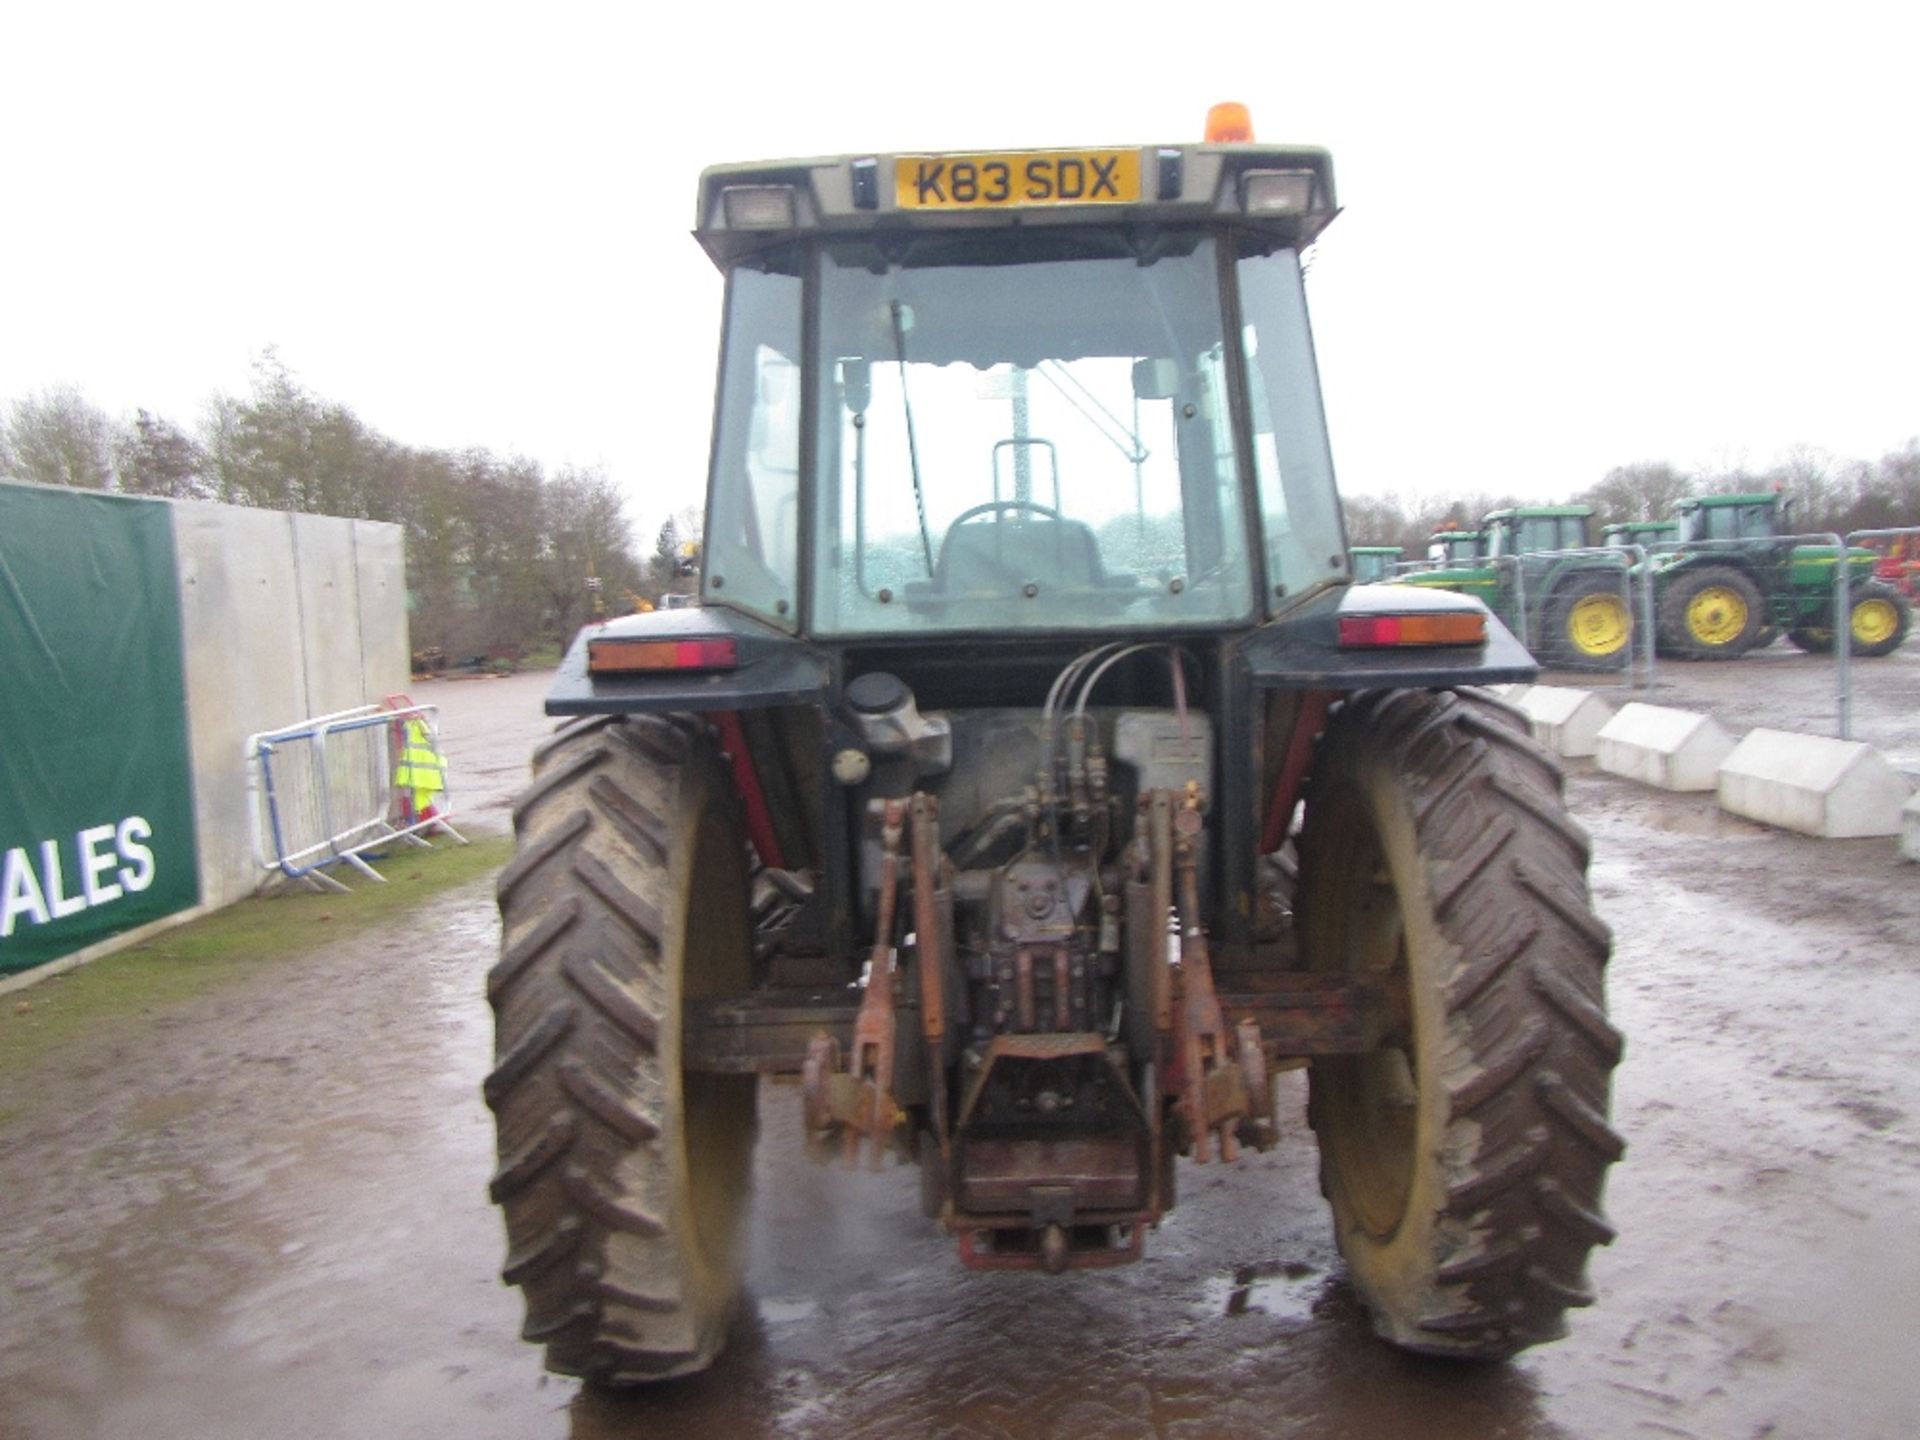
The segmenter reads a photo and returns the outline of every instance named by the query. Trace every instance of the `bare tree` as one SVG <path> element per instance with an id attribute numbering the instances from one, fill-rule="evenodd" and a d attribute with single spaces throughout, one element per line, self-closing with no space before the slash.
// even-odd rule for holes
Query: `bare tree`
<path id="1" fill-rule="evenodd" d="M 1657 520 L 1671 516 L 1676 501 L 1695 490 L 1696 483 L 1667 462 L 1640 462 L 1613 468 L 1597 483 L 1579 495 L 1579 502 L 1594 506 L 1601 524 Z"/>
<path id="2" fill-rule="evenodd" d="M 119 428 L 105 412 L 90 404 L 74 386 L 58 386 L 13 403 L 6 426 L 6 448 L 11 476 L 44 485 L 106 490 L 114 484 L 114 455 Z"/>
<path id="3" fill-rule="evenodd" d="M 127 493 L 182 499 L 208 499 L 215 493 L 208 458 L 201 446 L 172 423 L 139 408 L 132 425 L 121 432 L 116 449 L 116 467 L 120 488 Z"/>
<path id="4" fill-rule="evenodd" d="M 553 638 L 565 643 L 593 612 L 594 581 L 609 610 L 619 611 L 618 597 L 639 584 L 642 570 L 631 552 L 631 530 L 619 489 L 599 470 L 568 468 L 561 470 L 547 484 L 548 521 L 545 569 Z"/>

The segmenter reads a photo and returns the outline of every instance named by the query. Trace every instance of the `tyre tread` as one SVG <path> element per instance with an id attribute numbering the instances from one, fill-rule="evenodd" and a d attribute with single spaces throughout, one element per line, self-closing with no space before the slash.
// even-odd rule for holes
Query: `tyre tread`
<path id="1" fill-rule="evenodd" d="M 545 1343 L 548 1369 L 602 1382 L 656 1380 L 704 1368 L 718 1353 L 732 1304 L 722 1273 L 687 1255 L 686 1215 L 673 1219 L 683 1120 L 670 1123 L 666 1064 L 678 1062 L 663 1008 L 679 990 L 667 967 L 684 963 L 687 883 L 674 869 L 687 820 L 737 829 L 735 801 L 704 722 L 599 715 L 565 724 L 535 751 L 533 779 L 513 807 L 518 849 L 497 883 L 504 943 L 486 984 L 496 1015 L 496 1063 L 483 1088 L 497 1117 L 501 1159 L 488 1187 L 504 1212 L 509 1246 L 502 1278 L 524 1291 L 526 1338 Z M 743 904 L 740 954 L 747 955 Z"/>
<path id="2" fill-rule="evenodd" d="M 1612 932 L 1593 911 L 1585 879 L 1591 841 L 1563 805 L 1564 772 L 1490 695 L 1468 691 L 1362 693 L 1337 708 L 1319 743 L 1308 785 L 1300 893 L 1303 935 L 1309 935 L 1319 869 L 1337 863 L 1316 853 L 1314 791 L 1340 777 L 1392 771 L 1428 872 L 1429 902 L 1441 938 L 1439 988 L 1445 1007 L 1446 1050 L 1438 1059 L 1445 1110 L 1429 1281 L 1399 1294 L 1375 1291 L 1359 1269 L 1354 1274 L 1377 1331 L 1404 1348 L 1494 1359 L 1565 1333 L 1564 1310 L 1592 1302 L 1585 1269 L 1590 1247 L 1614 1238 L 1600 1208 L 1606 1168 L 1626 1147 L 1607 1119 L 1608 1080 L 1624 1045 L 1601 1000 Z M 1309 1107 L 1322 1129 L 1322 1189 L 1337 1193 L 1318 1104 Z"/>

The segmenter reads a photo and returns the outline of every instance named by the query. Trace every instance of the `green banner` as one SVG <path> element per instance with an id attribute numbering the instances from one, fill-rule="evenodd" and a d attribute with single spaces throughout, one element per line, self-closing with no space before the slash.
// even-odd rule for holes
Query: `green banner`
<path id="1" fill-rule="evenodd" d="M 199 891 L 171 506 L 92 492 L 0 484 L 0 974 L 25 970 L 198 903 Z"/>

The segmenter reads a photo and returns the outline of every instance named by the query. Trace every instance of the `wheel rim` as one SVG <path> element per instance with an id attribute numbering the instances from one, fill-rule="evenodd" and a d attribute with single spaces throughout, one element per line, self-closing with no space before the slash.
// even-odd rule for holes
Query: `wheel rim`
<path id="1" fill-rule="evenodd" d="M 725 1267 L 736 1244 L 742 1209 L 744 1145 L 750 1145 L 753 1120 L 753 1078 L 681 1070 L 682 1133 L 691 1219 L 700 1264 Z M 697 819 L 692 858 L 693 886 L 684 917 L 682 991 L 683 1003 L 737 990 L 747 981 L 741 966 L 751 944 L 743 929 L 747 901 L 732 832 L 703 812 Z"/>
<path id="2" fill-rule="evenodd" d="M 1627 642 L 1631 627 L 1625 606 L 1619 597 L 1607 593 L 1583 596 L 1568 612 L 1567 633 L 1572 644 L 1582 655 L 1598 657 L 1616 654 Z"/>
<path id="3" fill-rule="evenodd" d="M 1852 637 L 1857 644 L 1876 645 L 1889 640 L 1898 629 L 1898 614 L 1894 605 L 1885 599 L 1873 598 L 1859 603 L 1852 611 Z"/>
<path id="4" fill-rule="evenodd" d="M 1331 1107 L 1338 1113 L 1329 1134 L 1338 1137 L 1329 1154 L 1358 1223 L 1376 1240 L 1388 1241 L 1399 1228 L 1413 1186 L 1418 1150 L 1418 1055 L 1410 1021 L 1403 1022 L 1378 1050 L 1325 1063 L 1343 1073 L 1338 1084 L 1329 1087 Z M 1339 899 L 1345 974 L 1379 983 L 1386 990 L 1389 1012 L 1408 1017 L 1408 965 L 1405 933 L 1393 880 L 1376 833 L 1367 825 L 1349 850 Z"/>
<path id="5" fill-rule="evenodd" d="M 1686 621 L 1690 633 L 1698 642 L 1711 646 L 1724 646 L 1736 642 L 1747 627 L 1749 616 L 1748 608 L 1743 598 L 1730 587 L 1715 585 L 1702 588 L 1687 604 Z"/>

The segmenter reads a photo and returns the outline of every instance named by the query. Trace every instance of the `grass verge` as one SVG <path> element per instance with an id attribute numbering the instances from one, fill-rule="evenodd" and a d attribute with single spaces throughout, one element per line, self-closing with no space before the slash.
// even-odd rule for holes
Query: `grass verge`
<path id="1" fill-rule="evenodd" d="M 498 871 L 512 854 L 510 835 L 480 837 L 467 846 L 440 843 L 430 850 L 407 848 L 374 865 L 391 883 L 381 885 L 356 878 L 352 895 L 295 893 L 246 900 L 0 999 L 0 1121 L 6 1120 L 8 1081 L 81 1035 L 142 1018 L 327 944 L 376 929 L 435 896 Z"/>

